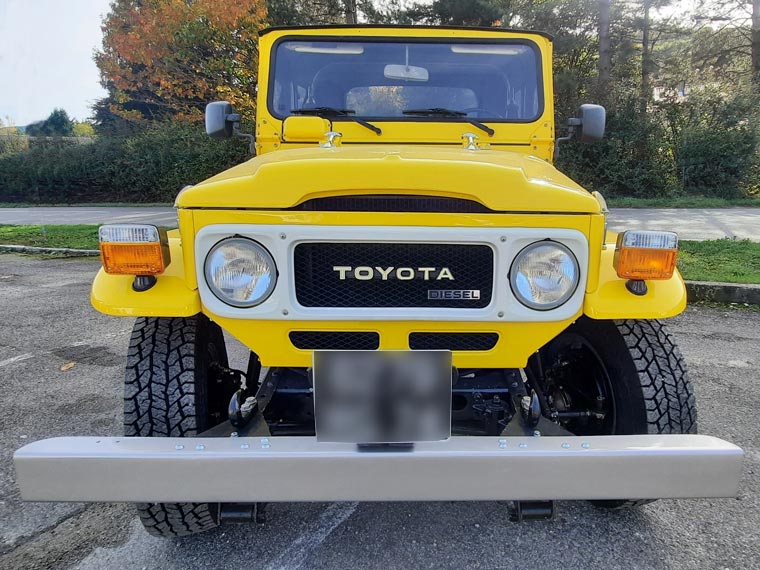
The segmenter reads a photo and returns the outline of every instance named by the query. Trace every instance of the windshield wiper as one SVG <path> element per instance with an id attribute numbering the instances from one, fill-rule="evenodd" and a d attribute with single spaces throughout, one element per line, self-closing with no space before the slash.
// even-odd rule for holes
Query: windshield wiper
<path id="1" fill-rule="evenodd" d="M 494 135 L 495 131 L 491 128 L 477 120 L 468 117 L 466 112 L 437 107 L 432 108 L 418 109 L 410 109 L 402 111 L 404 115 L 411 115 L 433 117 L 445 117 L 460 118 L 485 132 L 490 136 Z"/>
<path id="2" fill-rule="evenodd" d="M 331 107 L 321 106 L 317 107 L 305 108 L 291 110 L 291 114 L 312 115 L 325 118 L 336 117 L 344 117 L 376 133 L 378 136 L 382 134 L 382 130 L 378 127 L 368 122 L 353 116 L 352 115 L 356 112 L 351 109 L 339 109 Z"/>

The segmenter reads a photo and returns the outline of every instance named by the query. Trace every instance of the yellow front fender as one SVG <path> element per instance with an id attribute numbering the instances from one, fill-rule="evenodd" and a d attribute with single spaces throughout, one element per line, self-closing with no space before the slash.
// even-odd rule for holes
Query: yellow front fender
<path id="1" fill-rule="evenodd" d="M 91 293 L 91 302 L 94 308 L 102 313 L 115 316 L 129 316 L 133 317 L 144 316 L 182 317 L 195 315 L 202 310 L 198 290 L 189 288 L 185 276 L 182 247 L 178 232 L 174 231 L 169 233 L 169 241 L 171 261 L 164 274 L 158 276 L 156 284 L 149 290 L 142 292 L 132 290 L 133 276 L 108 274 L 101 268 L 93 283 Z"/>
<path id="2" fill-rule="evenodd" d="M 680 314 L 686 306 L 686 287 L 680 274 L 677 269 L 670 280 L 647 280 L 648 291 L 644 296 L 638 296 L 628 291 L 625 285 L 626 281 L 618 277 L 613 266 L 614 242 L 608 244 L 601 254 L 598 285 L 592 293 L 587 293 L 584 302 L 584 313 L 592 319 L 656 319 L 670 317 Z"/>

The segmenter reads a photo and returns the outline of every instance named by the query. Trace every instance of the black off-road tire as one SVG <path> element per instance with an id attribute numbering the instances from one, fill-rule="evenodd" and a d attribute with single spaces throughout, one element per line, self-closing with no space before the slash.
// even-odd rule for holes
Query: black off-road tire
<path id="1" fill-rule="evenodd" d="M 612 321 L 594 320 L 583 317 L 568 329 L 567 333 L 581 335 L 593 348 L 606 369 L 611 382 L 615 413 L 615 423 L 614 434 L 685 434 L 697 433 L 697 412 L 694 394 L 682 354 L 664 324 L 657 320 L 630 320 Z M 652 502 L 652 500 L 619 500 L 592 500 L 596 506 L 615 509 L 637 506 Z"/>
<path id="2" fill-rule="evenodd" d="M 222 330 L 201 314 L 186 318 L 142 317 L 137 319 L 131 336 L 126 369 L 124 404 L 124 435 L 129 436 L 158 437 L 188 437 L 203 432 L 227 417 L 220 414 L 226 411 L 225 399 L 229 390 L 219 386 L 210 386 L 211 376 L 209 367 L 213 361 L 226 367 L 228 363 Z M 211 503 L 142 503 L 136 505 L 141 522 L 150 534 L 162 537 L 180 537 L 215 528 L 219 523 L 219 505 Z"/>
<path id="3" fill-rule="evenodd" d="M 643 428 L 636 433 L 667 434 L 690 434 L 697 433 L 697 411 L 694 393 L 683 357 L 678 347 L 664 324 L 657 320 L 627 320 L 615 322 L 616 327 L 624 341 L 640 384 L 643 397 L 646 416 L 644 420 L 637 416 L 631 419 Z M 610 500 L 593 502 L 596 506 L 609 509 L 620 509 L 640 506 L 654 501 L 642 499 L 640 500 Z M 634 372 L 627 366 L 629 375 L 633 376 Z"/>

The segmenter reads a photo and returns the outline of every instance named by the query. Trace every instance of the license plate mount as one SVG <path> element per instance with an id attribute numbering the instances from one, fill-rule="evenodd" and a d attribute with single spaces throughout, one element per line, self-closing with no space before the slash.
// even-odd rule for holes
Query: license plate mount
<path id="1" fill-rule="evenodd" d="M 451 432 L 452 356 L 450 351 L 315 351 L 313 356 L 314 410 L 317 441 L 365 444 L 399 444 L 449 439 Z"/>

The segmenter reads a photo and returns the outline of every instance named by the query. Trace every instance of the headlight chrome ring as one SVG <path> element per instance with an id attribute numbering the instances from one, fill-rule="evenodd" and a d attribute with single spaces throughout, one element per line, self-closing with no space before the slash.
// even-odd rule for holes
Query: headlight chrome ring
<path id="1" fill-rule="evenodd" d="M 241 308 L 249 308 L 259 305 L 268 299 L 274 290 L 277 280 L 277 268 L 273 257 L 265 247 L 252 239 L 236 236 L 221 240 L 210 249 L 204 263 L 204 273 L 208 287 L 217 298 L 228 305 Z"/>
<path id="2" fill-rule="evenodd" d="M 520 303 L 531 309 L 542 311 L 552 310 L 564 304 L 574 295 L 580 281 L 580 269 L 577 259 L 571 250 L 563 244 L 552 240 L 543 240 L 524 247 L 513 260 L 510 270 L 510 284 L 513 293 Z"/>

